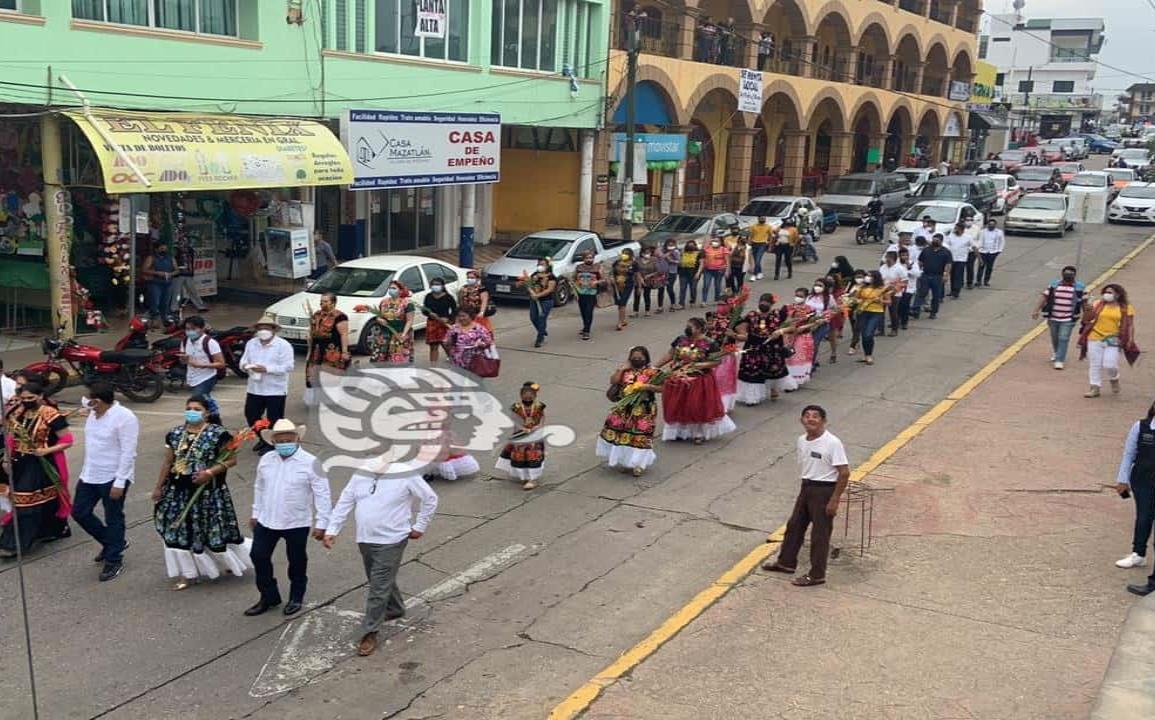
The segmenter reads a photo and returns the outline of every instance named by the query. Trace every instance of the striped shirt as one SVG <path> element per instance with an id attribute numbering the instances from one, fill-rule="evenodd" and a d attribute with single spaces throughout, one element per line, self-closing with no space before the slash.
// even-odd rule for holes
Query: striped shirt
<path id="1" fill-rule="evenodd" d="M 1067 322 L 1075 319 L 1074 311 L 1076 299 L 1076 287 L 1072 285 L 1056 284 L 1051 290 L 1053 297 L 1049 315 L 1049 319 L 1058 322 Z"/>

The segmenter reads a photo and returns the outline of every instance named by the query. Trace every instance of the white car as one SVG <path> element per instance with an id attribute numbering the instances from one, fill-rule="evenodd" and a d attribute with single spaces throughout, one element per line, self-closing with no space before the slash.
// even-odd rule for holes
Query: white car
<path id="1" fill-rule="evenodd" d="M 1110 192 L 1114 186 L 1112 179 L 1108 173 L 1101 171 L 1081 171 L 1072 177 L 1068 182 L 1065 189 L 1067 192 L 1076 191 L 1084 192 L 1093 191 L 1100 191 Z"/>
<path id="2" fill-rule="evenodd" d="M 967 234 L 975 234 L 984 224 L 984 215 L 969 203 L 957 201 L 938 200 L 934 201 L 921 201 L 911 206 L 892 226 L 891 241 L 896 243 L 900 232 L 914 232 L 922 226 L 924 217 L 929 216 L 935 223 L 935 232 L 945 235 L 952 231 L 959 221 L 966 223 L 968 228 Z"/>
<path id="3" fill-rule="evenodd" d="M 379 255 L 346 262 L 331 269 L 306 289 L 270 305 L 266 312 L 275 316 L 281 326 L 280 335 L 293 343 L 305 343 L 308 339 L 310 312 L 319 309 L 321 293 L 332 292 L 337 296 L 337 308 L 349 317 L 349 340 L 362 352 L 366 352 L 371 312 L 357 312 L 355 308 L 363 305 L 376 309 L 384 296 L 390 281 L 398 280 L 410 290 L 413 302 L 420 308 L 433 279 L 442 279 L 449 293 L 455 295 L 465 281 L 467 271 L 431 257 L 406 255 Z M 414 318 L 414 330 L 423 328 L 427 319 L 418 311 Z"/>
<path id="4" fill-rule="evenodd" d="M 1149 153 L 1145 147 L 1127 148 L 1120 151 L 1116 159 L 1117 164 L 1121 161 L 1126 163 L 1125 167 L 1137 170 L 1144 169 L 1150 164 Z"/>
<path id="5" fill-rule="evenodd" d="M 1015 208 L 1008 212 L 1003 226 L 1007 233 L 1025 233 L 1034 232 L 1054 234 L 1061 238 L 1073 223 L 1067 219 L 1069 200 L 1065 194 L 1055 193 L 1029 193 L 1023 197 Z"/>
<path id="6" fill-rule="evenodd" d="M 921 168 L 901 167 L 894 171 L 901 174 L 907 178 L 910 185 L 910 191 L 912 195 L 917 193 L 918 191 L 925 183 L 934 178 L 939 177 L 939 173 L 937 168 Z"/>
<path id="7" fill-rule="evenodd" d="M 1108 207 L 1107 222 L 1155 223 L 1155 183 L 1139 182 L 1133 182 L 1121 190 L 1118 195 Z"/>
<path id="8" fill-rule="evenodd" d="M 817 234 L 821 234 L 823 222 L 823 211 L 811 198 L 800 196 L 761 196 L 752 198 L 738 214 L 739 220 L 744 226 L 756 223 L 759 217 L 766 217 L 768 224 L 775 228 L 780 227 L 784 219 L 796 217 L 800 211 L 805 212 L 810 220 L 810 226 Z"/>
<path id="9" fill-rule="evenodd" d="M 1002 214 L 1015 205 L 1023 193 L 1014 175 L 998 173 L 985 175 L 994 182 L 997 194 L 992 209 L 992 214 Z"/>

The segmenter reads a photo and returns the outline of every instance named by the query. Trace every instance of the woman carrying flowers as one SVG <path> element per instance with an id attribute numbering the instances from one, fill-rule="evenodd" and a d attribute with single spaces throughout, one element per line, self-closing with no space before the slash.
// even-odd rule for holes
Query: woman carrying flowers
<path id="1" fill-rule="evenodd" d="M 811 379 L 815 351 L 815 343 L 812 331 L 825 321 L 819 313 L 807 303 L 810 292 L 805 288 L 797 288 L 791 305 L 786 308 L 786 320 L 794 329 L 791 338 L 790 345 L 792 352 L 786 362 L 790 376 L 797 387 L 803 385 Z"/>
<path id="2" fill-rule="evenodd" d="M 495 471 L 518 481 L 523 481 L 523 490 L 532 490 L 536 488 L 543 472 L 545 456 L 545 441 L 540 439 L 527 442 L 518 442 L 518 438 L 531 434 L 543 425 L 546 406 L 538 400 L 539 385 L 532 382 L 525 382 L 521 388 L 519 402 L 511 405 L 511 411 L 521 422 L 521 426 L 515 433 L 513 442 L 508 443 L 503 450 L 495 466 Z"/>
<path id="3" fill-rule="evenodd" d="M 735 330 L 736 340 L 743 343 L 744 348 L 738 373 L 737 400 L 748 406 L 760 405 L 768 396 L 772 400 L 777 400 L 781 391 L 790 391 L 796 388 L 786 364 L 787 351 L 783 339 L 790 331 L 783 327 L 786 316 L 786 308 L 774 309 L 775 296 L 767 292 L 760 297 L 757 309 L 748 313 Z"/>
<path id="4" fill-rule="evenodd" d="M 707 323 L 706 334 L 707 338 L 717 344 L 722 353 L 717 367 L 713 371 L 727 412 L 733 409 L 737 392 L 739 363 L 738 344 L 735 338 L 734 329 L 743 317 L 745 303 L 749 296 L 750 291 L 748 286 L 744 286 L 735 294 L 728 295 L 718 302 L 715 312 L 707 314 Z"/>
<path id="5" fill-rule="evenodd" d="M 243 441 L 254 436 L 250 429 L 234 438 L 224 427 L 207 421 L 208 407 L 204 398 L 195 395 L 186 402 L 185 421 L 168 432 L 165 439 L 166 453 L 162 463 L 157 484 L 151 495 L 155 503 L 154 525 L 165 546 L 165 562 L 168 576 L 179 578 L 173 589 L 184 590 L 201 577 L 215 579 L 223 572 L 239 576 L 253 567 L 249 557 L 248 542 L 242 535 L 226 480 L 227 470 L 236 464 L 236 452 Z"/>
<path id="6" fill-rule="evenodd" d="M 626 318 L 627 312 L 627 305 L 639 281 L 639 272 L 633 249 L 626 248 L 622 250 L 618 258 L 611 264 L 611 288 L 615 304 L 618 309 L 618 321 L 617 330 L 622 330 L 629 324 Z"/>
<path id="7" fill-rule="evenodd" d="M 351 358 L 348 341 L 348 317 L 336 307 L 337 297 L 334 293 L 326 292 L 320 297 L 320 309 L 312 313 L 306 358 L 306 387 L 310 389 L 317 380 L 320 369 L 325 368 L 340 372 L 346 369 Z"/>
<path id="8" fill-rule="evenodd" d="M 375 318 L 371 322 L 371 332 L 369 340 L 370 362 L 378 364 L 404 365 L 413 363 L 413 340 L 412 329 L 415 312 L 415 307 L 409 291 L 401 281 L 392 281 L 379 305 Z"/>
<path id="9" fill-rule="evenodd" d="M 652 366 L 649 350 L 643 346 L 635 346 L 629 351 L 628 364 L 620 367 L 611 376 L 611 385 L 621 388 L 622 399 L 615 404 L 606 419 L 596 445 L 596 456 L 606 459 L 609 467 L 620 467 L 625 471 L 632 470 L 635 477 L 640 477 L 656 460 L 653 444 L 657 415 L 656 394 L 661 388 L 653 383 L 660 372 Z"/>
<path id="10" fill-rule="evenodd" d="M 68 489 L 69 475 L 65 452 L 73 443 L 66 416 L 44 402 L 44 387 L 34 381 L 28 381 L 22 386 L 9 406 L 7 421 L 7 450 L 11 459 L 11 478 L 0 477 L 0 496 L 9 497 L 13 509 L 2 518 L 3 531 L 0 535 L 0 558 L 16 557 L 18 545 L 21 553 L 27 553 L 36 541 L 51 542 L 71 535 L 67 520 L 71 511 L 71 501 Z M 19 539 L 13 519 L 12 512 L 18 513 Z"/>
<path id="11" fill-rule="evenodd" d="M 691 439 L 696 444 L 733 432 L 737 428 L 726 412 L 713 370 L 719 363 L 719 346 L 705 335 L 706 323 L 701 317 L 689 318 L 683 334 L 673 341 L 670 349 L 659 364 L 659 368 L 671 370 L 672 375 L 662 384 L 664 429 L 663 440 Z"/>

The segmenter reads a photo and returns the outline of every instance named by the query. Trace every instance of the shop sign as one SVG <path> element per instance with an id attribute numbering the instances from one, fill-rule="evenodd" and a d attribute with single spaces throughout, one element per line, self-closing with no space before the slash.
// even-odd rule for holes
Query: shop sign
<path id="1" fill-rule="evenodd" d="M 976 65 L 976 72 L 968 104 L 968 109 L 985 109 L 991 105 L 995 96 L 995 86 L 998 72 L 997 67 L 989 63 L 979 61 Z"/>
<path id="2" fill-rule="evenodd" d="M 446 35 L 447 13 L 448 0 L 415 0 L 416 8 L 416 24 L 414 36 L 419 37 L 444 39 Z"/>
<path id="3" fill-rule="evenodd" d="M 739 81 L 738 112 L 761 113 L 763 102 L 763 72 L 741 68 Z"/>
<path id="4" fill-rule="evenodd" d="M 945 138 L 959 137 L 962 133 L 961 132 L 962 125 L 960 116 L 956 113 L 951 113 L 948 117 L 944 127 L 943 136 Z"/>
<path id="5" fill-rule="evenodd" d="M 342 123 L 342 137 L 353 165 L 352 189 L 365 189 L 495 183 L 500 181 L 501 115 L 490 113 L 412 112 L 369 110 L 349 110 Z"/>
<path id="6" fill-rule="evenodd" d="M 194 261 L 194 280 L 198 293 L 202 298 L 218 294 L 216 257 L 197 257 Z"/>
<path id="7" fill-rule="evenodd" d="M 321 123 L 305 120 L 222 115 L 156 114 L 94 110 L 90 117 L 76 110 L 63 113 L 78 125 L 91 144 L 100 161 L 106 191 L 115 194 L 224 189 L 245 189 L 349 184 L 353 178 L 349 158 L 332 132 Z M 146 185 L 130 165 L 134 165 L 150 184 Z M 124 157 L 108 142 L 118 145 Z"/>
<path id="8" fill-rule="evenodd" d="M 962 81 L 951 81 L 948 96 L 950 100 L 963 102 L 969 100 L 972 94 L 971 83 Z"/>
<path id="9" fill-rule="evenodd" d="M 635 133 L 636 141 L 645 145 L 645 155 L 647 161 L 676 161 L 680 162 L 686 159 L 687 153 L 687 136 L 683 134 L 665 134 Z M 626 133 L 613 133 L 611 138 L 613 145 L 613 161 L 620 162 L 624 159 L 626 138 Z"/>

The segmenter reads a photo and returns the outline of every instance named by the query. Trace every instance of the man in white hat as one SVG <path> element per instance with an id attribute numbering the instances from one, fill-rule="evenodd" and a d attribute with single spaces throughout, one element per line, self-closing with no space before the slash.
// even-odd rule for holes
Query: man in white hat
<path id="1" fill-rule="evenodd" d="M 301 609 L 307 585 L 307 544 L 310 532 L 317 541 L 323 539 L 331 511 L 331 499 L 328 479 L 317 474 L 319 465 L 315 456 L 299 447 L 307 427 L 296 425 L 285 417 L 261 433 L 262 440 L 276 451 L 265 454 L 259 461 L 254 486 L 254 497 L 250 526 L 254 532 L 250 554 L 260 595 L 259 601 L 244 612 L 246 616 L 260 615 L 282 602 L 271 559 L 278 542 L 284 538 L 288 560 L 289 598 L 282 612 L 287 616 L 294 615 Z"/>
<path id="2" fill-rule="evenodd" d="M 294 371 L 295 360 L 293 348 L 288 341 L 276 335 L 279 325 L 274 316 L 266 314 L 255 323 L 256 336 L 248 341 L 239 363 L 242 370 L 248 372 L 247 389 L 244 411 L 246 421 L 251 428 L 261 417 L 267 417 L 269 423 L 274 424 L 284 416 L 290 374 Z M 254 452 L 265 453 L 272 447 L 262 438 L 254 447 Z"/>

